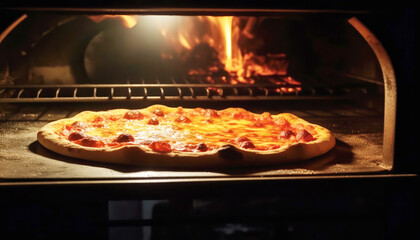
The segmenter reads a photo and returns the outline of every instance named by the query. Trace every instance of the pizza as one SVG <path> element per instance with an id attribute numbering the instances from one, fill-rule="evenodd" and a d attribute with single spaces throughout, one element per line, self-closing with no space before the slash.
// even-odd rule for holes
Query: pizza
<path id="1" fill-rule="evenodd" d="M 229 108 L 221 110 L 198 108 L 170 107 L 162 105 L 154 105 L 141 109 L 116 109 L 105 111 L 84 111 L 72 117 L 51 122 L 42 127 L 37 135 L 38 142 L 51 151 L 70 157 L 92 161 L 153 167 L 186 168 L 198 168 L 263 166 L 295 162 L 310 159 L 328 152 L 335 144 L 335 139 L 332 133 L 325 128 L 308 122 L 290 113 L 282 113 L 275 115 L 265 112 L 261 114 L 253 113 L 242 108 Z"/>

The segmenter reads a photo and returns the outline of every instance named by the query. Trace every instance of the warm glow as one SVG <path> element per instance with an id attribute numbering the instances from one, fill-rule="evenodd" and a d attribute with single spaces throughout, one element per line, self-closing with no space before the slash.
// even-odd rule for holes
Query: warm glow
<path id="1" fill-rule="evenodd" d="M 252 84 L 257 82 L 276 85 L 275 91 L 280 93 L 291 93 L 295 91 L 300 91 L 300 83 L 288 76 L 288 62 L 285 53 L 270 53 L 257 55 L 255 49 L 252 51 L 243 46 L 239 46 L 240 39 L 253 40 L 258 39 L 253 30 L 261 19 L 253 17 L 213 16 L 141 16 L 119 15 L 104 15 L 100 16 L 88 16 L 92 21 L 99 22 L 109 18 L 118 18 L 125 27 L 132 28 L 139 23 L 135 30 L 140 30 L 139 34 L 147 35 L 149 30 L 157 30 L 165 43 L 160 48 L 162 58 L 181 61 L 190 60 L 185 66 L 188 75 L 206 75 L 205 81 L 209 83 Z M 218 76 L 216 81 L 212 76 Z"/>
<path id="2" fill-rule="evenodd" d="M 121 20 L 122 23 L 125 27 L 130 28 L 134 27 L 137 23 L 137 18 L 136 20 L 135 16 L 127 15 L 96 15 L 87 17 L 97 23 L 103 21 L 103 20 L 112 18 Z"/>

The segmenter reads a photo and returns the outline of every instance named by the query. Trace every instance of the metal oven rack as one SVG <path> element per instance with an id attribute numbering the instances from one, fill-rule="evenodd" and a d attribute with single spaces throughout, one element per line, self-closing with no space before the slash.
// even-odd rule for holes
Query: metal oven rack
<path id="1" fill-rule="evenodd" d="M 142 81 L 142 83 L 130 84 L 78 84 L 56 85 L 24 85 L 0 86 L 0 102 L 18 102 L 29 103 L 38 102 L 42 103 L 53 102 L 92 102 L 142 100 L 173 100 L 192 101 L 225 100 L 231 101 L 240 100 L 293 100 L 300 99 L 304 100 L 337 99 L 346 99 L 369 95 L 372 89 L 369 87 L 377 84 L 343 84 L 331 87 L 319 86 L 295 85 L 280 81 L 275 84 L 238 84 L 218 83 L 212 84 L 200 82 L 198 83 L 192 83 L 186 79 L 184 83 L 171 79 L 171 83 L 161 83 L 158 79 L 153 83 Z"/>

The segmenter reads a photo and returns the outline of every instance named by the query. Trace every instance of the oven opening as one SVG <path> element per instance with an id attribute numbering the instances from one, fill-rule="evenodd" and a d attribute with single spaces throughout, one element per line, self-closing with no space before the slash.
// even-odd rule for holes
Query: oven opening
<path id="1" fill-rule="evenodd" d="M 306 162 L 270 169 L 253 169 L 243 172 L 230 171 L 200 172 L 200 177 L 247 176 L 278 176 L 380 172 L 391 170 L 393 165 L 393 144 L 395 108 L 395 88 L 392 67 L 373 36 L 352 13 L 329 13 L 276 11 L 213 11 L 201 12 L 184 10 L 132 12 L 88 12 L 74 10 L 67 12 L 29 12 L 22 15 L 2 33 L 0 40 L 0 103 L 4 106 L 0 118 L 3 123 L 13 125 L 3 129 L 26 129 L 18 134 L 35 132 L 48 121 L 71 117 L 82 111 L 100 111 L 116 108 L 139 109 L 158 103 L 172 107 L 225 109 L 231 107 L 241 107 L 256 113 L 270 112 L 271 114 L 290 113 L 331 130 L 337 139 L 336 147 L 327 154 Z M 144 169 L 106 166 L 121 178 L 140 177 L 188 177 L 197 175 L 190 171 L 151 172 Z M 45 177 L 57 177 L 49 160 L 56 157 L 35 142 L 26 142 L 29 150 L 25 159 L 37 159 L 52 171 L 38 173 Z M 22 144 L 12 131 L 4 141 L 9 157 Z M 76 171 L 90 177 L 104 177 L 104 172 Z M 71 166 L 63 176 L 71 176 L 76 170 Z M 58 158 L 65 164 L 76 160 Z M 88 163 L 81 162 L 80 168 L 89 167 Z M 19 163 L 11 162 L 8 169 Z"/>
<path id="2" fill-rule="evenodd" d="M 302 99 L 357 99 L 364 96 L 383 96 L 383 84 L 380 69 L 374 55 L 367 45 L 347 21 L 341 19 L 335 22 L 321 17 L 281 14 L 273 16 L 257 16 L 237 15 L 233 16 L 187 15 L 134 15 L 80 14 L 74 15 L 35 14 L 22 16 L 19 23 L 4 40 L 4 44 L 15 51 L 7 53 L 9 58 L 2 61 L 3 88 L 0 93 L 2 101 L 45 102 L 67 101 L 152 100 L 253 100 Z M 24 40 L 12 33 L 26 30 Z"/>

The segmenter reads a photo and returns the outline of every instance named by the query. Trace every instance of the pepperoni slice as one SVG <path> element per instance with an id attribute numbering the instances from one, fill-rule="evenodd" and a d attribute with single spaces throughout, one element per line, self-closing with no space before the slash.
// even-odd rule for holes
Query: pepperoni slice
<path id="1" fill-rule="evenodd" d="M 242 142 L 240 146 L 243 148 L 247 149 L 251 148 L 255 148 L 255 145 L 250 141 L 245 141 L 243 142 Z"/>
<path id="2" fill-rule="evenodd" d="M 155 109 L 153 112 L 154 115 L 162 117 L 164 116 L 164 112 L 160 109 Z"/>
<path id="3" fill-rule="evenodd" d="M 299 130 L 297 134 L 296 135 L 296 139 L 299 141 L 304 141 L 306 142 L 314 140 L 313 136 L 307 131 L 303 129 L 304 130 Z"/>
<path id="4" fill-rule="evenodd" d="M 174 120 L 177 122 L 180 123 L 190 123 L 192 122 L 189 118 L 182 115 Z"/>
<path id="5" fill-rule="evenodd" d="M 105 144 L 100 140 L 94 137 L 86 136 L 88 137 L 83 138 L 80 142 L 81 145 L 89 147 L 103 147 Z"/>
<path id="6" fill-rule="evenodd" d="M 71 133 L 68 137 L 68 140 L 73 141 L 79 140 L 84 138 L 87 136 L 82 132 L 79 131 Z"/>
<path id="7" fill-rule="evenodd" d="M 196 150 L 203 152 L 207 151 L 208 149 L 207 145 L 203 143 L 201 143 L 197 145 Z"/>
<path id="8" fill-rule="evenodd" d="M 172 148 L 170 144 L 166 142 L 159 141 L 155 141 L 148 145 L 149 148 L 156 152 L 167 153 L 172 151 Z"/>
<path id="9" fill-rule="evenodd" d="M 249 148 L 255 148 L 255 146 L 250 139 L 246 138 L 248 137 L 240 136 L 242 137 L 238 137 L 235 141 L 240 145 L 240 147 L 248 149 Z"/>
<path id="10" fill-rule="evenodd" d="M 295 135 L 292 130 L 287 129 L 287 130 L 282 131 L 279 136 L 279 138 L 285 139 L 289 139 L 291 136 Z"/>
<path id="11" fill-rule="evenodd" d="M 152 125 L 159 125 L 159 121 L 155 118 L 154 117 L 150 119 L 147 124 Z"/>
<path id="12" fill-rule="evenodd" d="M 144 118 L 144 116 L 140 111 L 136 110 L 129 110 L 131 111 L 127 111 L 124 116 L 125 119 L 133 120 L 135 119 L 140 120 Z"/>
<path id="13" fill-rule="evenodd" d="M 119 135 L 114 141 L 115 142 L 123 143 L 124 142 L 133 142 L 135 140 L 133 136 L 131 134 L 125 133 L 123 133 Z"/>

